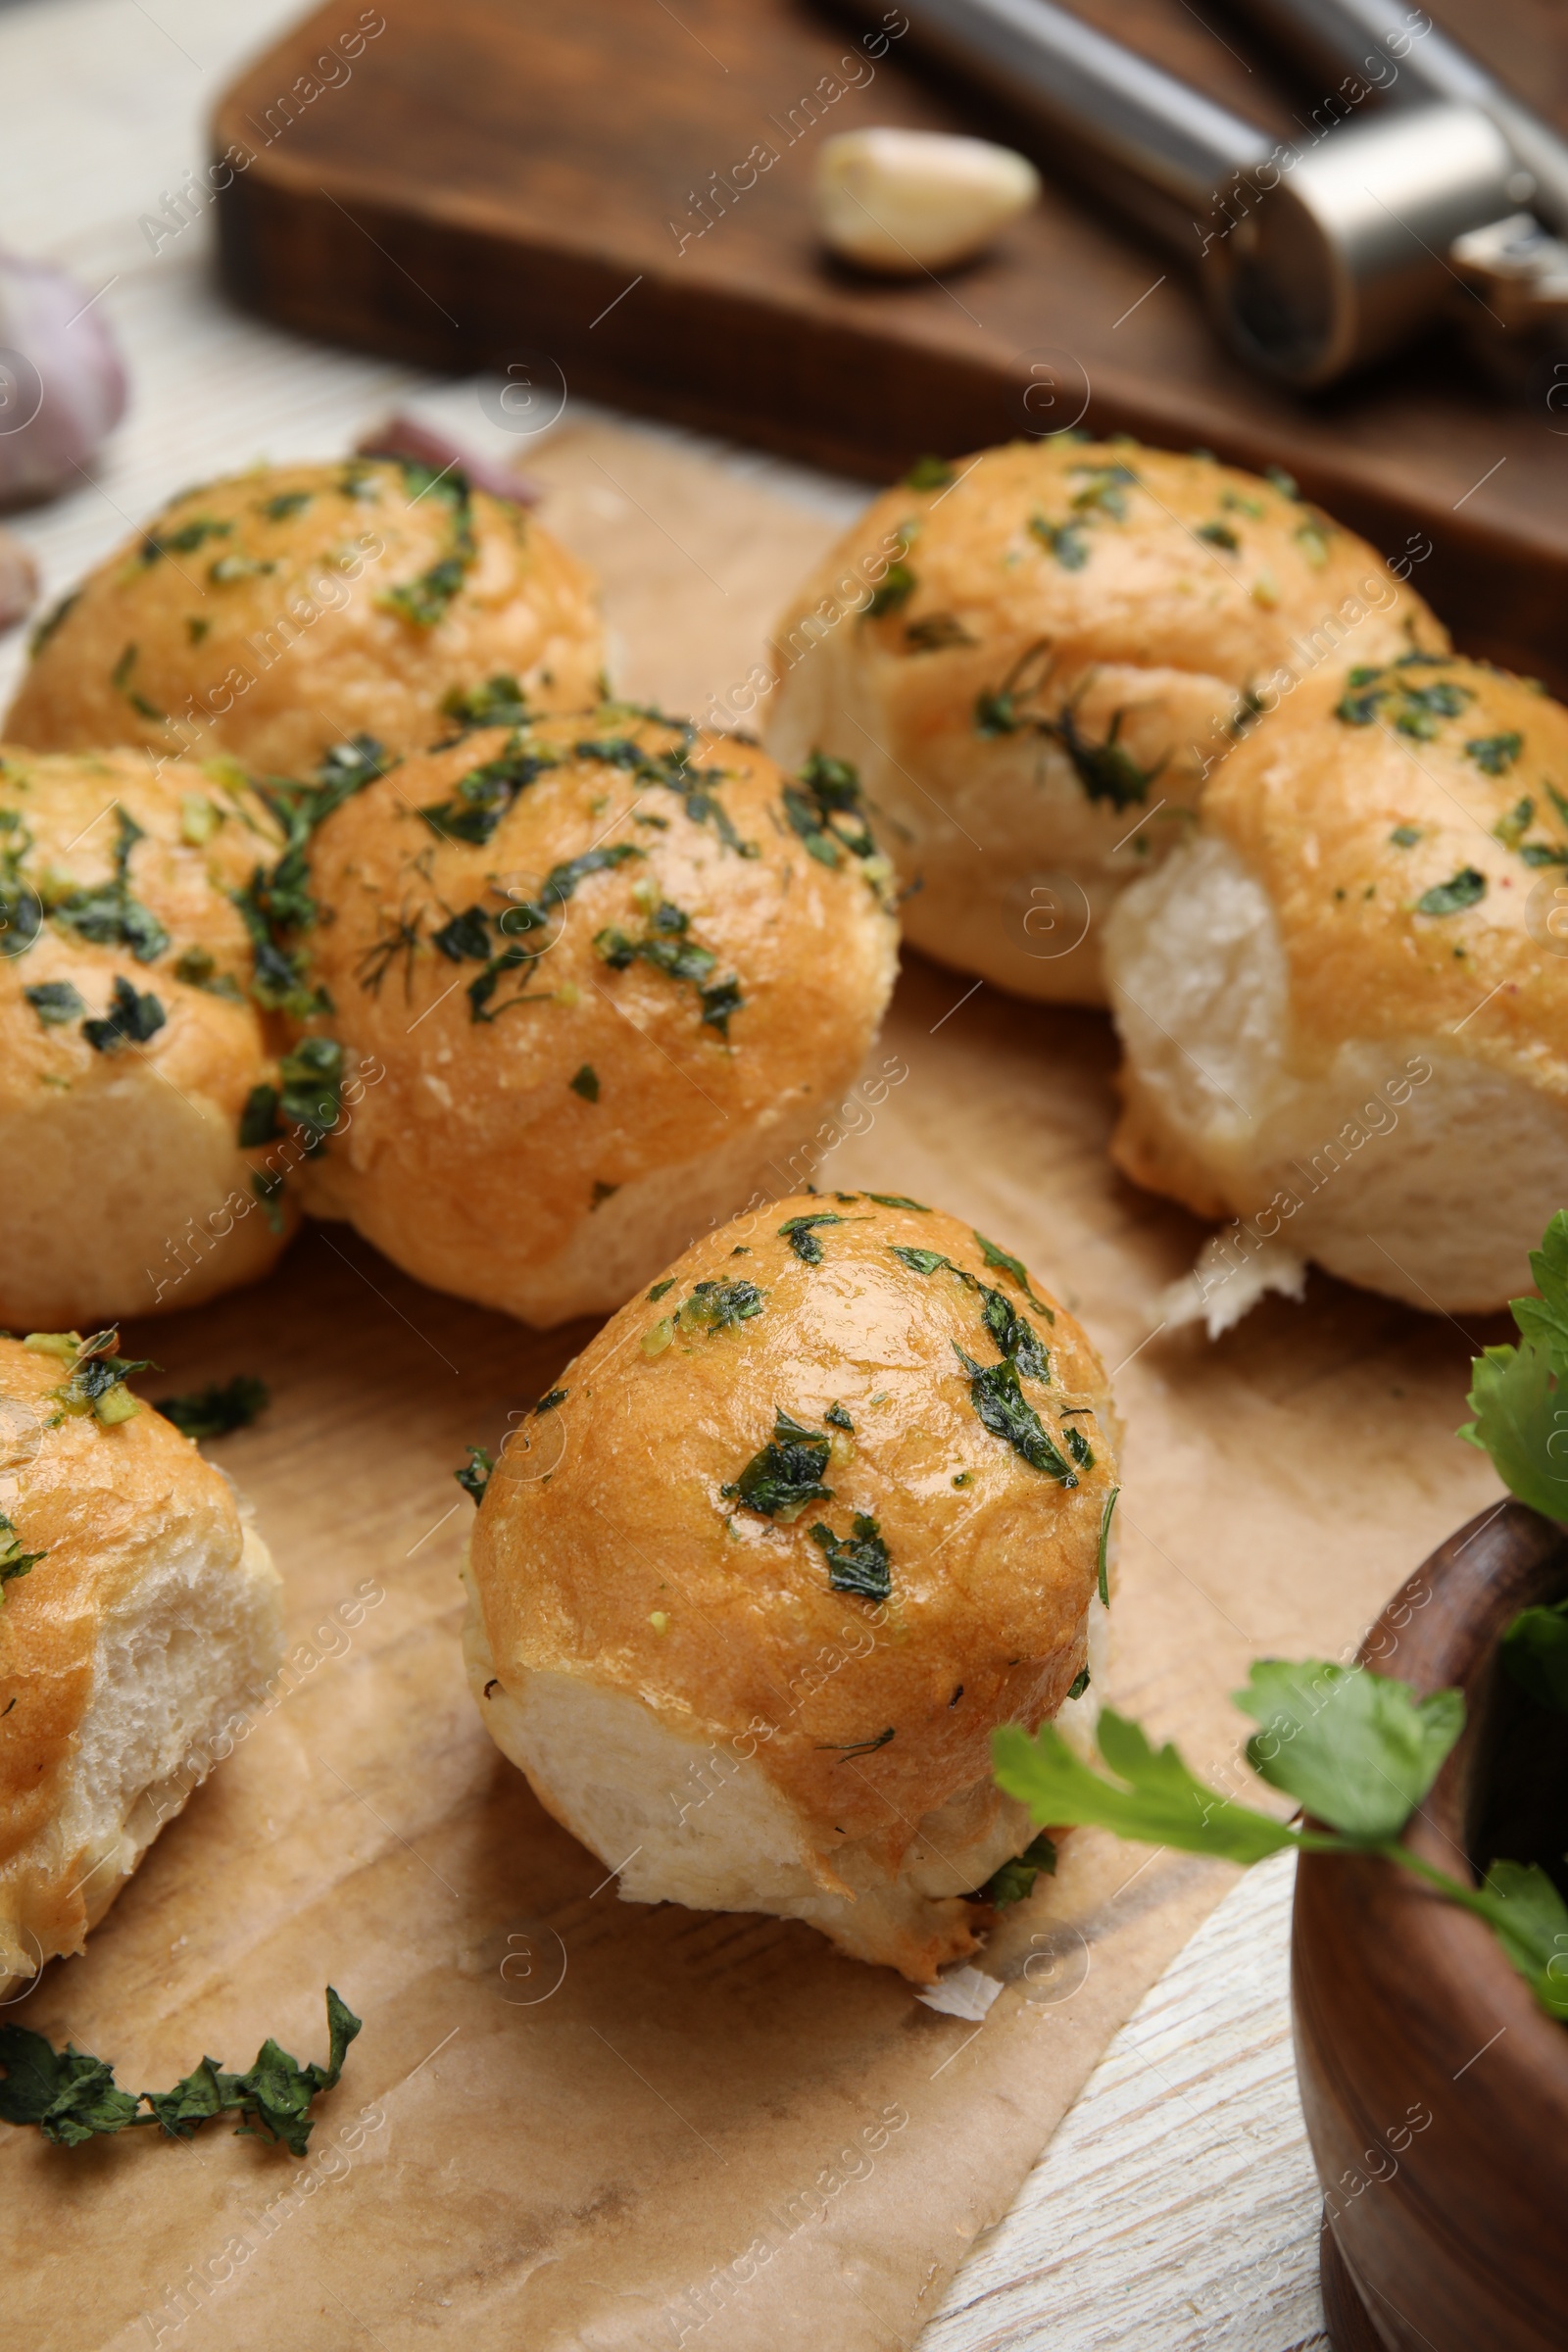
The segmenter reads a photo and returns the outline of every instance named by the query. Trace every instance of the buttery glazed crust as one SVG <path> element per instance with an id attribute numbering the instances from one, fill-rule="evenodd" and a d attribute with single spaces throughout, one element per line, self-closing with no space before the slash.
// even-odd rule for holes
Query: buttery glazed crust
<path id="1" fill-rule="evenodd" d="M 44 1553 L 28 1572 L 6 1581 L 0 1605 L 0 1984 L 20 1954 L 24 1976 L 36 1959 L 26 1938 L 35 1936 L 45 1956 L 77 1950 L 123 1882 L 85 1846 L 62 1840 L 84 1721 L 94 1696 L 95 1655 L 107 1621 L 134 1619 L 138 1592 L 162 1564 L 194 1555 L 230 1573 L 236 1593 L 249 1583 L 266 1588 L 261 1616 L 273 1621 L 272 1640 L 251 1663 L 263 1676 L 276 1664 L 276 1575 L 259 1539 L 242 1524 L 230 1485 L 169 1421 L 147 1407 L 112 1428 L 87 1413 L 49 1426 L 68 1365 L 0 1338 L 0 1504 L 24 1551 Z M 157 1824 L 134 1839 L 144 1845 Z M 200 1641 L 201 1625 L 183 1629 Z"/>
<path id="2" fill-rule="evenodd" d="M 615 1305 L 699 1226 L 728 1212 L 786 1156 L 827 1097 L 855 1077 L 886 1003 L 895 971 L 896 925 L 884 903 L 886 860 L 817 835 L 813 853 L 790 820 L 780 771 L 756 748 L 609 707 L 513 734 L 492 728 L 401 765 L 329 817 L 313 844 L 314 887 L 326 911 L 313 951 L 347 1055 L 386 1065 L 347 1134 L 308 1175 L 310 1205 L 350 1219 L 394 1260 L 425 1281 L 540 1322 Z M 439 811 L 462 808 L 461 779 L 518 753 L 539 765 L 482 843 L 452 837 Z M 742 999 L 723 1026 L 706 1017 L 701 984 L 637 957 L 619 968 L 603 954 L 609 935 L 707 951 L 710 986 L 734 978 Z M 619 861 L 582 874 L 554 906 L 550 878 L 586 855 Z M 530 957 L 496 975 L 495 994 L 476 1004 L 487 950 Z M 642 768 L 689 752 L 680 789 Z M 475 908 L 486 918 L 474 940 L 452 936 L 446 926 Z"/>
<path id="3" fill-rule="evenodd" d="M 1527 681 L 1456 656 L 1437 664 L 1397 664 L 1365 678 L 1336 672 L 1307 682 L 1232 756 L 1204 794 L 1203 830 L 1224 836 L 1262 884 L 1275 911 L 1290 973 L 1290 1067 L 1314 1075 L 1348 1039 L 1456 1035 L 1467 1054 L 1568 1103 L 1568 960 L 1561 926 L 1545 928 L 1553 892 L 1568 880 L 1568 710 Z M 1400 731 L 1405 689 L 1451 688 L 1462 706 L 1451 717 L 1413 706 L 1422 736 Z M 1484 893 L 1450 912 L 1422 913 L 1416 902 L 1467 872 L 1484 878 Z M 1349 724 L 1336 712 L 1379 697 L 1368 723 Z M 1534 846 L 1556 857 L 1533 864 L 1524 853 Z"/>
<path id="4" fill-rule="evenodd" d="M 66 750 L 134 742 L 170 754 L 227 751 L 273 774 L 309 775 L 333 744 L 366 732 L 394 753 L 415 749 L 448 730 L 439 707 L 449 691 L 473 689 L 498 673 L 515 678 L 538 708 L 578 708 L 594 696 L 604 655 L 592 575 L 517 508 L 474 490 L 468 512 L 473 555 L 442 614 L 423 626 L 381 600 L 454 557 L 460 518 L 450 501 L 391 461 L 356 459 L 335 465 L 269 466 L 186 492 L 90 574 L 42 640 L 12 707 L 6 732 L 37 749 Z"/>
<path id="5" fill-rule="evenodd" d="M 233 763 L 160 762 L 140 751 L 47 756 L 0 748 L 0 859 L 10 854 L 7 903 L 14 952 L 0 956 L 0 1321 L 25 1329 L 90 1328 L 125 1315 L 189 1304 L 263 1274 L 283 1247 L 287 1228 L 274 1232 L 256 1206 L 250 1181 L 260 1155 L 239 1151 L 238 1124 L 249 1092 L 275 1070 L 268 1020 L 249 998 L 253 945 L 231 894 L 277 855 L 280 834 L 271 813 Z M 124 946 L 84 939 L 64 911 L 73 889 L 91 891 L 114 881 L 122 817 L 140 831 L 123 855 L 126 889 L 169 936 L 145 962 Z M 154 999 L 166 1018 L 150 1038 L 96 1051 L 82 1025 L 110 1011 L 117 978 Z M 222 1245 L 188 1261 L 179 1249 L 193 1219 L 201 1225 L 237 1196 Z M 25 992 L 70 983 L 83 1007 L 58 1022 L 45 1022 Z"/>
<path id="6" fill-rule="evenodd" d="M 793 1808 L 818 1886 L 847 1893 L 847 1852 L 856 1847 L 892 1878 L 924 1818 L 963 1791 L 990 1788 L 990 1732 L 1055 1713 L 1085 1662 L 1084 1636 L 1117 1432 L 1106 1378 L 1092 1345 L 1066 1310 L 1049 1298 L 1036 1310 L 1010 1276 L 988 1267 L 974 1232 L 952 1217 L 833 1194 L 784 1198 L 702 1240 L 672 1266 L 659 1297 L 631 1300 L 560 1377 L 564 1396 L 513 1443 L 491 1479 L 472 1539 L 471 1565 L 496 1678 L 510 1691 L 537 1673 L 569 1676 L 633 1697 L 694 1742 L 738 1741 Z M 1073 1405 L 1097 1458 L 1068 1491 L 981 1425 L 956 1347 L 983 1365 L 999 1360 L 975 1291 L 944 1268 L 924 1275 L 893 1255 L 893 1245 L 936 1251 L 1004 1296 L 1037 1329 L 1050 1353 L 1050 1383 L 1024 1391 L 1059 1446 Z M 824 1480 L 833 1493 L 785 1526 L 723 1494 L 773 1433 L 778 1410 L 835 1443 Z M 876 1519 L 891 1561 L 891 1598 L 881 1607 L 831 1588 L 813 1523 L 847 1538 L 857 1512 Z M 657 1327 L 704 1283 L 739 1279 L 762 1290 L 762 1311 L 729 1329 L 685 1329 L 659 1347 Z M 778 1230 L 792 1218 L 829 1212 L 845 1221 L 817 1228 L 822 1262 L 804 1264 Z M 929 1975 L 930 1954 L 915 1950 L 897 1964 Z M 835 1403 L 850 1417 L 853 1435 L 825 1418 Z"/>
<path id="7" fill-rule="evenodd" d="M 1397 584 L 1371 548 L 1276 485 L 1208 459 L 1059 436 L 954 461 L 949 487 L 896 488 L 877 499 L 797 594 L 773 633 L 779 684 L 768 724 L 769 747 L 789 764 L 816 747 L 858 761 L 903 874 L 923 884 L 905 908 L 906 934 L 927 952 L 1031 997 L 1102 1003 L 1101 929 L 1116 894 L 1184 838 L 1204 771 L 1231 750 L 1233 722 L 1344 647 L 1343 660 L 1387 661 L 1413 642 L 1441 648 L 1446 637 L 1419 598 Z M 1102 747 L 1117 728 L 1112 769 L 1086 783 L 1060 738 L 1065 711 L 1081 747 Z M 1054 737 L 1027 723 L 1032 714 L 1055 723 Z"/>

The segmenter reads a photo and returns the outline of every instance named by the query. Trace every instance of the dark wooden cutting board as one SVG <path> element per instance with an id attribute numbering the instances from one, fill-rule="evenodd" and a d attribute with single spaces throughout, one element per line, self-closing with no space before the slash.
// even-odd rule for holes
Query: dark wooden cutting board
<path id="1" fill-rule="evenodd" d="M 1284 464 L 1320 502 L 1396 560 L 1468 647 L 1568 688 L 1568 414 L 1547 407 L 1547 381 L 1513 399 L 1491 388 L 1450 341 L 1439 338 L 1353 386 L 1306 401 L 1251 377 L 1215 343 L 1178 268 L 1060 178 L 986 259 L 940 281 L 875 284 L 826 263 L 810 230 L 809 175 L 823 136 L 875 122 L 982 131 L 1054 159 L 1028 129 L 917 56 L 912 38 L 867 35 L 864 17 L 777 0 L 577 0 L 546 10 L 510 0 L 403 0 L 387 11 L 332 0 L 244 73 L 217 108 L 214 148 L 254 157 L 218 199 L 222 271 L 240 302 L 294 329 L 447 369 L 528 364 L 542 402 L 552 384 L 881 480 L 928 449 L 951 453 L 1072 421 L 1215 452 L 1247 465 Z M 1179 0 L 1082 0 L 1082 12 L 1282 133 L 1311 100 L 1249 60 L 1233 20 L 1214 32 Z M 1547 0 L 1450 0 L 1443 15 L 1540 107 L 1568 125 L 1568 26 Z"/>

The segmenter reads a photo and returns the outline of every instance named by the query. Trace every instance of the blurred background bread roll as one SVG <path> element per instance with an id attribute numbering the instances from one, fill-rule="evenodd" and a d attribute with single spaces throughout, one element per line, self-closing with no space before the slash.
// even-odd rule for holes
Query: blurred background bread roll
<path id="1" fill-rule="evenodd" d="M 413 462 L 355 458 L 335 464 L 269 466 L 187 490 L 84 579 L 43 621 L 6 727 L 13 739 L 45 751 L 140 743 L 166 755 L 227 752 L 271 774 L 308 776 L 334 746 L 364 734 L 393 754 L 423 746 L 451 729 L 442 705 L 500 683 L 543 708 L 580 708 L 599 692 L 604 654 L 594 585 L 588 571 L 519 508 L 469 486 L 464 473 Z"/>
<path id="2" fill-rule="evenodd" d="M 341 808 L 315 835 L 312 883 L 322 909 L 314 966 L 335 1008 L 322 1024 L 350 1060 L 385 1067 L 346 1134 L 310 1167 L 308 1205 L 346 1219 L 418 1279 L 543 1324 L 615 1307 L 705 1225 L 732 1212 L 759 1184 L 789 1184 L 788 1157 L 858 1072 L 892 990 L 898 935 L 888 902 L 888 866 L 867 830 L 853 773 L 830 761 L 789 779 L 754 745 L 613 705 L 509 729 L 481 728 L 406 761 Z"/>
<path id="3" fill-rule="evenodd" d="M 74 1333 L 0 1342 L 0 1999 L 34 1976 L 43 1959 L 79 1950 L 166 1823 L 244 1731 L 236 1726 L 282 1657 L 281 1586 L 264 1542 L 238 1506 L 230 1483 L 169 1422 L 127 1394 L 109 1331 L 76 1346 Z"/>
<path id="4" fill-rule="evenodd" d="M 766 728 L 769 748 L 788 766 L 820 750 L 857 762 L 887 846 L 910 891 L 901 910 L 906 937 L 927 954 L 1027 998 L 1102 1004 L 1103 923 L 1118 894 L 1185 839 L 1204 772 L 1228 753 L 1256 710 L 1325 660 L 1378 662 L 1448 640 L 1418 597 L 1396 581 L 1372 549 L 1298 498 L 1287 476 L 1263 479 L 1208 458 L 1060 435 L 918 467 L 909 482 L 879 496 L 791 602 L 773 633 L 778 683 Z"/>
<path id="5" fill-rule="evenodd" d="M 262 1275 L 280 1251 L 297 1211 L 269 1176 L 267 1154 L 247 1140 L 247 1109 L 257 1089 L 277 1081 L 284 1035 L 257 970 L 257 944 L 241 904 L 259 869 L 275 869 L 285 839 L 274 810 L 234 762 L 161 762 L 141 750 L 41 756 L 10 747 L 0 752 L 0 1323 L 21 1329 L 82 1327 L 201 1300 Z"/>
<path id="6" fill-rule="evenodd" d="M 1091 1706 L 1102 1528 L 1115 1478 L 1115 1419 L 1104 1369 L 1081 1327 L 1013 1259 L 956 1219 L 903 1199 L 836 1193 L 780 1199 L 701 1240 L 600 1331 L 504 1450 L 485 1491 L 469 1552 L 468 1677 L 486 1726 L 555 1816 L 613 1870 L 623 1898 L 773 1913 L 813 1924 L 846 1952 L 922 1982 L 973 1949 L 988 1915 L 964 1900 L 1032 1841 L 1032 1822 L 992 1781 L 991 1731 Z"/>
<path id="7" fill-rule="evenodd" d="M 1211 1317 L 1230 1285 L 1242 1296 L 1262 1248 L 1287 1250 L 1409 1303 L 1459 1312 L 1499 1308 L 1520 1286 L 1522 1265 L 1562 1198 L 1568 1155 L 1568 711 L 1532 684 L 1475 662 L 1407 654 L 1385 665 L 1335 666 L 1304 682 L 1235 751 L 1205 790 L 1198 833 L 1121 900 L 1107 929 L 1107 964 L 1126 1061 L 1115 1158 L 1135 1181 L 1178 1199 L 1200 1215 L 1237 1220 L 1204 1264 Z"/>

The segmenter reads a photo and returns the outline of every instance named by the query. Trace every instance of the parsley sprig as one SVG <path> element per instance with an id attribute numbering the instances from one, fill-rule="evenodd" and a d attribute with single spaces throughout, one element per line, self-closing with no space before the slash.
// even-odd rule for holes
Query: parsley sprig
<path id="1" fill-rule="evenodd" d="M 1490 1454 L 1504 1484 L 1523 1501 L 1551 1519 L 1568 1522 L 1568 1212 L 1558 1211 L 1547 1226 L 1541 1249 L 1531 1253 L 1530 1264 L 1541 1296 L 1509 1302 L 1522 1344 L 1490 1347 L 1473 1363 L 1473 1386 L 1467 1401 L 1474 1416 L 1457 1435 Z"/>
<path id="2" fill-rule="evenodd" d="M 112 2066 L 69 2043 L 57 2052 L 47 2038 L 14 2023 L 0 2027 L 0 2120 L 19 2126 L 34 2125 L 56 2145 L 74 2146 L 137 2126 L 159 2125 L 168 2137 L 188 2141 L 202 2123 L 223 2114 L 238 2115 L 237 2134 L 254 2135 L 303 2158 L 315 2121 L 310 2112 L 313 2099 L 338 2083 L 347 2050 L 362 2024 L 330 1985 L 325 1992 L 329 2044 L 328 2063 L 301 2065 L 269 2036 L 249 2072 L 228 2075 L 209 2056 L 169 2091 L 131 2094 L 117 2087 Z"/>
<path id="3" fill-rule="evenodd" d="M 1104 1707 L 1096 1732 L 1103 1773 L 1082 1762 L 1051 1722 L 1031 1737 L 1020 1724 L 1002 1727 L 992 1737 L 998 1786 L 1027 1806 L 1035 1822 L 1059 1827 L 1096 1824 L 1121 1837 L 1251 1866 L 1278 1851 L 1378 1855 L 1411 1872 L 1447 1898 L 1486 1921 L 1546 2013 L 1568 2023 L 1568 1907 L 1541 1867 L 1496 1860 L 1480 1888 L 1463 1886 L 1399 1842 L 1407 1821 L 1424 1800 L 1465 1724 L 1461 1692 L 1444 1690 L 1423 1698 L 1402 1682 L 1330 1661 L 1257 1661 L 1235 1702 L 1262 1727 L 1248 1742 L 1248 1759 L 1262 1779 L 1293 1797 L 1321 1828 L 1293 1825 L 1235 1801 L 1197 1777 L 1170 1742 L 1155 1750 L 1140 1727 Z"/>

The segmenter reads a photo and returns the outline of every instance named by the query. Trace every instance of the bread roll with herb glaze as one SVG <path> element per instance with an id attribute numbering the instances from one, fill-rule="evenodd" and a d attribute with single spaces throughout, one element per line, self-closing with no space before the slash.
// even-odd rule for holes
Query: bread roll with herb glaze
<path id="1" fill-rule="evenodd" d="M 273 809 L 233 761 L 161 763 L 141 751 L 43 756 L 7 748 L 0 760 L 0 1322 L 23 1330 L 81 1326 L 195 1303 L 264 1274 L 279 1253 L 296 1213 L 273 1173 L 273 1120 L 255 1122 L 258 1089 L 293 1102 L 312 1073 L 277 1067 L 285 1042 L 275 1009 L 286 997 L 310 1004 L 285 956 L 267 966 L 284 988 L 268 987 L 253 924 L 268 938 L 255 878 L 277 869 L 285 837 Z"/>
<path id="2" fill-rule="evenodd" d="M 422 1280 L 544 1325 L 617 1305 L 699 1229 L 731 1212 L 806 1137 L 861 1065 L 896 972 L 896 926 L 885 897 L 889 869 L 865 828 L 853 774 L 831 763 L 794 782 L 752 745 L 612 705 L 513 729 L 480 729 L 398 767 L 342 808 L 315 837 L 313 884 L 325 911 L 315 954 L 346 1057 L 384 1063 L 387 1074 L 310 1176 L 308 1205 L 346 1218 L 397 1263 Z"/>
<path id="3" fill-rule="evenodd" d="M 1203 1263 L 1198 1308 L 1224 1324 L 1230 1296 L 1245 1297 L 1262 1250 L 1286 1251 L 1414 1305 L 1480 1313 L 1505 1304 L 1530 1248 L 1562 1200 L 1568 1156 L 1568 711 L 1531 684 L 1471 661 L 1410 657 L 1307 680 L 1235 752 L 1206 789 L 1199 834 L 1121 901 L 1108 930 L 1107 962 L 1127 1061 L 1115 1158 L 1131 1177 L 1204 1215 L 1237 1220 Z"/>
<path id="4" fill-rule="evenodd" d="M 271 774 L 309 776 L 332 746 L 365 734 L 394 754 L 423 746 L 449 730 L 445 708 L 466 696 L 577 709 L 600 691 L 603 638 L 591 574 L 519 509 L 414 461 L 356 459 L 333 465 L 267 466 L 184 492 L 47 615 L 6 725 L 14 739 L 49 751 L 140 743 L 167 754 L 227 752 Z"/>
<path id="5" fill-rule="evenodd" d="M 1031 999 L 1102 1004 L 1103 922 L 1119 892 L 1185 839 L 1204 772 L 1226 754 L 1256 709 L 1339 648 L 1342 661 L 1387 662 L 1413 642 L 1442 649 L 1447 637 L 1417 596 L 1397 584 L 1372 549 L 1298 498 L 1287 475 L 1262 479 L 1207 458 L 1060 435 L 918 467 L 909 481 L 878 498 L 799 592 L 774 631 L 778 684 L 766 728 L 769 750 L 788 766 L 816 749 L 857 761 L 885 843 L 911 890 L 902 912 L 906 937 L 930 956 Z"/>
<path id="6" fill-rule="evenodd" d="M 0 1999 L 28 1982 L 47 1957 L 78 1951 L 167 1821 L 235 1740 L 234 1723 L 281 1661 L 281 1586 L 265 1544 L 223 1478 L 171 1423 L 129 1396 L 112 1331 L 77 1347 L 74 1333 L 0 1343 Z"/>
<path id="7" fill-rule="evenodd" d="M 976 1947 L 977 1911 L 962 1900 L 1032 1840 L 1029 1816 L 992 1784 L 991 1731 L 1095 1706 L 1080 1690 L 1089 1655 L 1117 1434 L 1106 1376 L 1088 1338 L 1012 1258 L 956 1219 L 899 1198 L 837 1193 L 787 1197 L 699 1242 L 599 1333 L 502 1453 L 485 1490 L 470 1548 L 466 1664 L 485 1724 L 556 1818 L 616 1872 L 623 1898 L 773 1913 L 809 1922 L 855 1958 L 891 1965 L 920 1984 Z"/>

